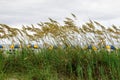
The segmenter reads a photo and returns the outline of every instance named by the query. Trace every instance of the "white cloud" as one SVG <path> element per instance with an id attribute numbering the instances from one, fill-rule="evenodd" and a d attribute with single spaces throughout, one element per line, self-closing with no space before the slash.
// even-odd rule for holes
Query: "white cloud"
<path id="1" fill-rule="evenodd" d="M 37 23 L 41 21 L 45 21 L 49 20 L 46 18 L 50 17 L 59 21 L 63 21 L 64 17 L 66 17 L 70 16 L 70 13 L 75 13 L 78 18 L 81 24 L 84 22 L 89 20 L 90 19 L 99 21 L 106 25 L 115 24 L 120 25 L 119 20 L 120 22 L 120 8 L 119 10 L 120 1 L 118 0 L 83 0 L 0 0 L 0 23 L 4 23 L 10 25 L 14 25 L 19 24 L 17 25 L 28 24 L 33 24 Z"/>

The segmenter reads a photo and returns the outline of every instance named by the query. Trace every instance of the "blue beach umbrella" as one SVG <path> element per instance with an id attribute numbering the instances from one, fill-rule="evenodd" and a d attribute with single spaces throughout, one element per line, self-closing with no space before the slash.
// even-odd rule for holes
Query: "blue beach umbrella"
<path id="1" fill-rule="evenodd" d="M 90 45 L 89 44 L 88 49 L 92 49 L 92 45 Z"/>
<path id="2" fill-rule="evenodd" d="M 31 48 L 34 48 L 34 44 L 31 44 Z"/>
<path id="3" fill-rule="evenodd" d="M 14 48 L 20 48 L 20 45 L 14 45 Z"/>
<path id="4" fill-rule="evenodd" d="M 0 48 L 3 48 L 2 44 L 1 46 L 0 44 Z"/>
<path id="5" fill-rule="evenodd" d="M 109 47 L 113 50 L 116 50 L 116 48 L 112 45 Z"/>

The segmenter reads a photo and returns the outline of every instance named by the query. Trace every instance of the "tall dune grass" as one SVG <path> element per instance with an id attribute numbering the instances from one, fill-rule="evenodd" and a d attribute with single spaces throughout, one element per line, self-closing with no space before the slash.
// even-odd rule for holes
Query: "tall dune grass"
<path id="1" fill-rule="evenodd" d="M 117 26 L 113 25 L 109 27 L 107 27 L 95 21 L 90 20 L 81 26 L 77 26 L 75 23 L 76 19 L 75 15 L 72 14 L 73 18 L 65 18 L 63 26 L 58 22 L 50 18 L 48 22 L 41 22 L 37 24 L 37 27 L 36 27 L 32 24 L 31 26 L 23 25 L 22 29 L 14 28 L 9 26 L 5 24 L 0 24 L 0 42 L 5 44 L 9 43 L 10 44 L 21 44 L 21 45 L 25 44 L 29 44 L 33 43 L 37 44 L 41 44 L 45 47 L 52 45 L 56 46 L 63 45 L 68 46 L 72 46 L 77 45 L 82 47 L 84 46 L 93 45 L 98 47 L 101 48 L 101 46 L 111 45 L 115 45 L 114 46 L 119 43 L 120 35 L 119 37 L 120 32 L 120 28 Z M 118 44 L 117 46 L 119 46 Z"/>
<path id="2" fill-rule="evenodd" d="M 23 25 L 22 29 L 13 28 L 5 24 L 0 24 L 0 40 L 2 46 L 1 45 L 0 54 L 0 79 L 3 80 L 7 80 L 11 78 L 17 79 L 20 80 L 119 80 L 120 78 L 120 62 L 119 64 L 120 58 L 120 54 L 119 44 L 120 38 L 119 33 L 120 35 L 120 30 L 118 26 L 113 25 L 110 27 L 106 27 L 95 21 L 90 21 L 86 23 L 79 27 L 75 25 L 76 16 L 73 13 L 72 15 L 74 19 L 69 18 L 65 18 L 64 23 L 64 25 L 62 25 L 56 21 L 50 18 L 48 19 L 51 21 L 46 22 L 42 22 L 38 23 L 38 28 L 33 25 L 29 26 L 25 26 Z M 2 45 L 3 44 L 8 44 L 8 43 L 12 45 L 10 46 L 9 46 L 11 51 L 7 50 L 5 50 L 6 47 Z M 16 49 L 16 44 L 19 44 Z"/>

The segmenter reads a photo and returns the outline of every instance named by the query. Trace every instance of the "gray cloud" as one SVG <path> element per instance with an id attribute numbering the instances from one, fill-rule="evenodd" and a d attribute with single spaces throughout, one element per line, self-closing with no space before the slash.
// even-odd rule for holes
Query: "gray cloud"
<path id="1" fill-rule="evenodd" d="M 68 17 L 70 16 L 70 12 L 71 13 L 77 14 L 76 15 L 81 22 L 84 22 L 88 20 L 89 19 L 96 20 L 102 22 L 104 24 L 108 24 L 112 22 L 114 23 L 112 24 L 116 24 L 120 25 L 119 21 L 120 19 L 120 8 L 119 10 L 120 1 L 118 0 L 83 0 L 48 0 L 0 0 L 0 23 L 4 23 L 9 25 L 24 24 L 34 24 L 41 21 L 47 21 L 48 19 L 48 17 L 50 17 L 59 21 L 63 21 L 64 17 Z"/>

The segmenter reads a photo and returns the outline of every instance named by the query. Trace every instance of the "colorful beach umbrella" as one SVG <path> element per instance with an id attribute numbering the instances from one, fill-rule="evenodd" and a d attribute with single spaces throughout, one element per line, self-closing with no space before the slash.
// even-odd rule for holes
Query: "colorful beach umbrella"
<path id="1" fill-rule="evenodd" d="M 40 47 L 36 44 L 34 45 L 33 45 L 35 49 L 38 49 Z"/>
<path id="2" fill-rule="evenodd" d="M 4 48 L 3 45 L 0 45 L 0 48 Z"/>
<path id="3" fill-rule="evenodd" d="M 116 46 L 115 48 L 112 44 L 111 47 L 111 49 L 114 50 L 116 50 Z"/>

